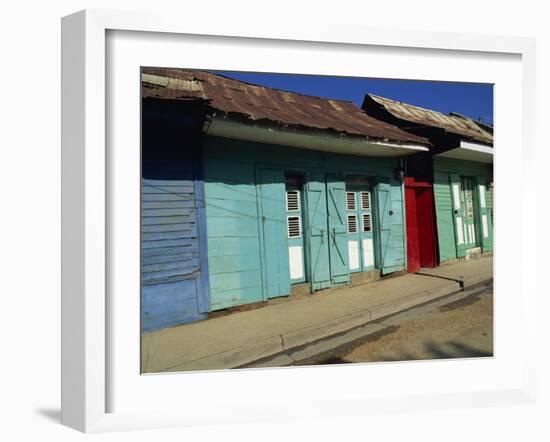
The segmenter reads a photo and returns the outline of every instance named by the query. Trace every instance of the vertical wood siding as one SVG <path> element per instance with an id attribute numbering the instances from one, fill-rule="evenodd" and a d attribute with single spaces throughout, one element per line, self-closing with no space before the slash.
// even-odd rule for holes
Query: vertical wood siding
<path id="1" fill-rule="evenodd" d="M 397 159 L 360 157 L 340 155 L 212 137 L 205 137 L 205 192 L 211 303 L 212 311 L 238 305 L 262 301 L 264 297 L 262 289 L 262 253 L 260 243 L 260 212 L 256 182 L 257 169 L 262 167 L 275 170 L 305 173 L 311 176 L 316 174 L 363 175 L 374 177 L 384 177 L 391 182 L 391 192 L 392 205 L 395 211 L 396 234 L 392 239 L 391 246 L 399 265 L 404 268 L 403 206 L 401 184 L 392 180 L 393 170 L 400 165 Z M 284 240 L 279 242 L 281 257 L 288 254 L 286 236 Z M 284 193 L 280 196 L 284 202 Z M 280 186 L 283 193 L 285 186 Z"/>
<path id="2" fill-rule="evenodd" d="M 492 177 L 492 165 L 470 161 L 445 158 L 434 157 L 434 190 L 440 261 L 444 261 L 457 258 L 457 252 L 453 214 L 451 187 L 449 180 L 449 174 L 458 174 L 462 176 L 479 177 Z M 492 220 L 490 222 L 492 226 Z"/>

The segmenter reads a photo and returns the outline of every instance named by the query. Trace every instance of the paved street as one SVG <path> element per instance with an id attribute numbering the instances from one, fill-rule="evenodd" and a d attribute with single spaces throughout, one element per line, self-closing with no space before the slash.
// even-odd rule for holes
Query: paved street
<path id="1" fill-rule="evenodd" d="M 493 296 L 492 288 L 474 294 L 454 296 L 407 311 L 379 322 L 383 328 L 357 342 L 324 355 L 323 359 L 305 361 L 300 364 L 315 364 L 411 360 L 492 356 L 493 350 Z"/>

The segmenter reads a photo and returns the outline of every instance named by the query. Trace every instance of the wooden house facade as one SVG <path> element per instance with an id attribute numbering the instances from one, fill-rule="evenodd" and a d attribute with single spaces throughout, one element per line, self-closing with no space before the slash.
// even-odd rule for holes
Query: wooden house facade
<path id="1" fill-rule="evenodd" d="M 205 72 L 170 69 L 144 68 L 142 72 L 142 329 L 146 331 L 202 319 L 214 311 L 290 295 L 295 287 L 306 287 L 311 292 L 341 284 L 348 284 L 354 275 L 375 272 L 386 274 L 406 269 L 407 263 L 405 188 L 402 173 L 405 156 L 428 151 L 430 143 L 427 139 L 370 116 L 350 102 L 313 97 L 252 85 Z"/>
<path id="2" fill-rule="evenodd" d="M 431 144 L 430 151 L 410 156 L 406 158 L 406 169 L 408 260 L 408 270 L 414 272 L 423 267 L 432 267 L 439 263 L 493 251 L 493 137 L 491 128 L 457 114 L 447 115 L 431 110 L 373 95 L 366 95 L 362 108 L 371 116 L 395 125 L 411 133 L 428 138 Z"/>

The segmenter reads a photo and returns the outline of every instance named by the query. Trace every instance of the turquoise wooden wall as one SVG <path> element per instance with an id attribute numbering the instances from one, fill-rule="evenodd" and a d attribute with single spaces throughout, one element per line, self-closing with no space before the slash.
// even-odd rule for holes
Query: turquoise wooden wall
<path id="1" fill-rule="evenodd" d="M 260 168 L 273 170 L 306 173 L 310 176 L 330 174 L 342 176 L 356 174 L 386 179 L 389 185 L 391 197 L 396 212 L 394 230 L 400 230 L 401 237 L 391 243 L 391 253 L 395 255 L 397 269 L 404 268 L 405 254 L 403 231 L 403 192 L 401 183 L 393 179 L 394 169 L 399 166 L 399 160 L 394 158 L 373 158 L 341 155 L 212 137 L 205 137 L 204 141 L 206 214 L 208 238 L 208 260 L 210 279 L 210 295 L 212 311 L 234 306 L 266 300 L 263 288 L 266 277 L 262 278 L 262 250 L 264 242 L 261 236 L 260 221 L 262 216 L 262 208 L 258 201 L 257 172 Z M 282 207 L 280 220 L 284 220 L 284 183 L 278 183 L 281 189 L 280 194 L 272 194 L 273 204 Z M 285 240 L 269 247 L 280 247 L 279 256 L 288 256 L 286 236 Z"/>
<path id="2" fill-rule="evenodd" d="M 451 190 L 449 178 L 449 174 L 457 174 L 461 176 L 479 177 L 483 177 L 487 178 L 492 177 L 492 165 L 490 164 L 448 158 L 434 157 L 434 194 L 435 200 L 440 262 L 458 258 L 456 243 Z M 492 230 L 493 220 L 489 212 L 489 236 L 490 246 L 485 251 L 492 250 Z M 488 207 L 492 207 L 492 202 L 488 191 L 486 193 L 487 203 Z"/>

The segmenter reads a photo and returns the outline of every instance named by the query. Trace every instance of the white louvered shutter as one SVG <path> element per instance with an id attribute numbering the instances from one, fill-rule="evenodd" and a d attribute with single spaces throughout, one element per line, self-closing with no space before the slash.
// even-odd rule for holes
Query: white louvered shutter
<path id="1" fill-rule="evenodd" d="M 371 208 L 371 195 L 369 191 L 365 191 L 361 192 L 361 209 L 364 210 L 370 210 Z"/>
<path id="2" fill-rule="evenodd" d="M 296 238 L 301 237 L 301 218 L 298 216 L 288 216 L 287 219 L 288 234 L 288 238 Z"/>
<path id="3" fill-rule="evenodd" d="M 348 233 L 356 233 L 357 231 L 357 216 L 355 215 L 348 215 L 347 217 Z"/>
<path id="4" fill-rule="evenodd" d="M 346 209 L 349 211 L 356 210 L 356 205 L 355 192 L 346 192 Z"/>

